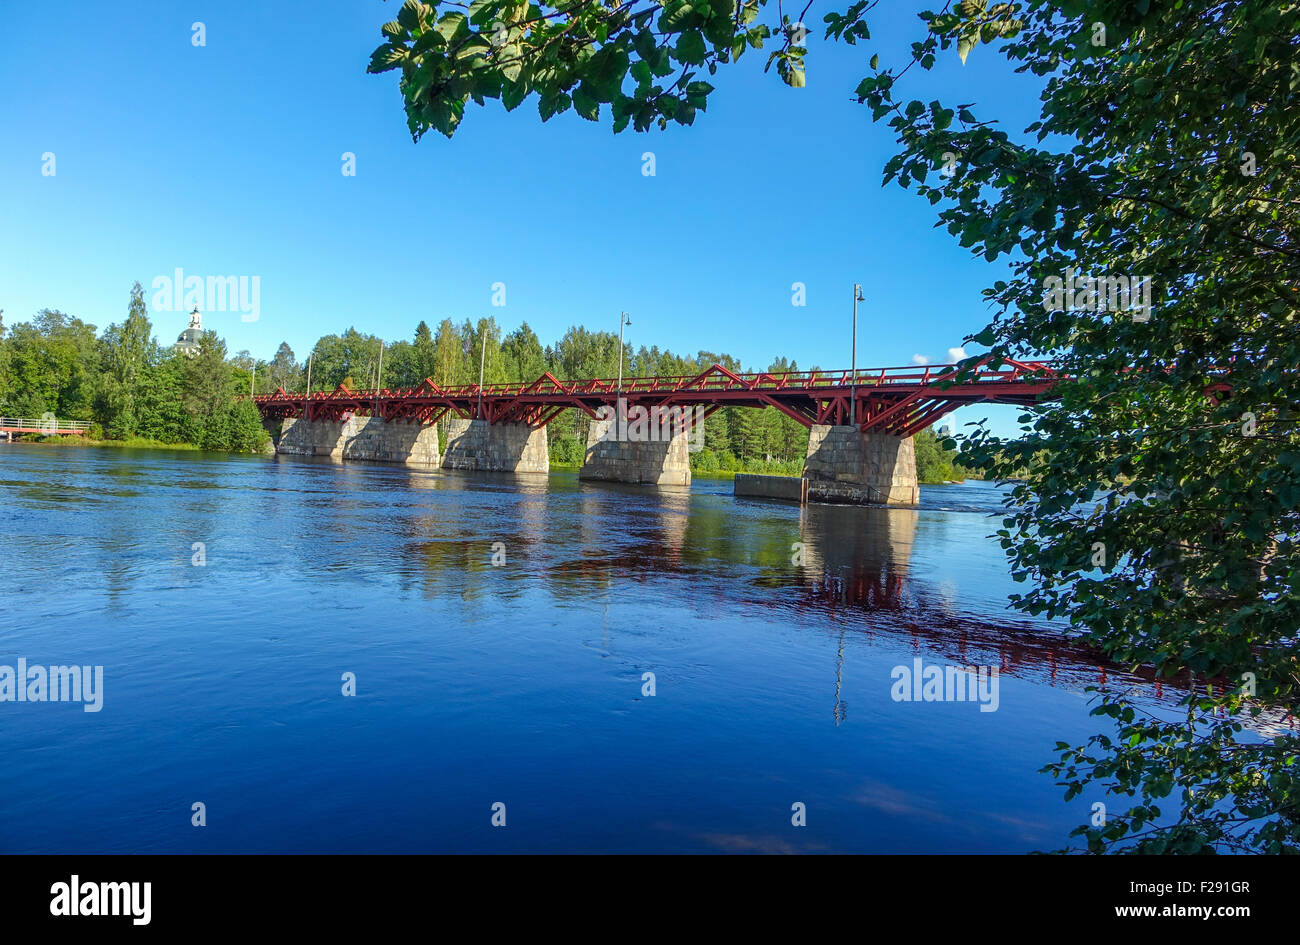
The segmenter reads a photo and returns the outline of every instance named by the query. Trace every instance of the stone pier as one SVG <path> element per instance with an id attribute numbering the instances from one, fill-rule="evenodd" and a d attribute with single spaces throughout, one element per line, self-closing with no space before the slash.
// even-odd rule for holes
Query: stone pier
<path id="1" fill-rule="evenodd" d="M 615 419 L 590 422 L 584 461 L 578 478 L 586 480 L 662 485 L 689 485 L 691 481 L 689 462 L 689 436 L 685 431 L 672 435 L 666 423 L 663 437 L 650 438 L 650 434 L 619 439 L 614 428 Z M 650 430 L 650 424 L 642 424 L 641 430 Z M 636 433 L 637 427 L 633 426 L 631 432 Z"/>
<path id="2" fill-rule="evenodd" d="M 491 424 L 484 420 L 470 420 L 452 417 L 449 421 L 447 442 L 442 464 L 445 469 L 518 473 L 549 473 L 549 455 L 547 433 L 545 427 L 534 429 L 524 424 L 512 423 Z"/>
<path id="3" fill-rule="evenodd" d="M 810 432 L 804 475 L 809 481 L 808 499 L 812 501 L 913 506 L 920 502 L 912 438 L 861 432 L 854 426 L 813 425 Z"/>
<path id="4" fill-rule="evenodd" d="M 275 452 L 288 455 L 322 456 L 337 460 L 368 460 L 437 467 L 441 461 L 436 427 L 401 421 L 388 421 L 375 417 L 354 416 L 346 421 L 284 419 Z"/>
<path id="5" fill-rule="evenodd" d="M 324 420 L 307 420 L 299 418 L 285 418 L 276 444 L 277 453 L 289 455 L 320 456 L 341 460 L 343 455 L 344 431 L 356 418 L 343 422 Z"/>

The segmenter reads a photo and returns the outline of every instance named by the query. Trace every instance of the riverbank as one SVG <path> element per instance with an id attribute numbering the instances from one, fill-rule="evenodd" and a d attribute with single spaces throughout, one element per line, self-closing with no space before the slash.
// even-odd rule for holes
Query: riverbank
<path id="1" fill-rule="evenodd" d="M 44 436 L 46 437 L 21 438 L 13 442 L 38 445 L 71 446 L 116 447 L 122 448 L 201 451 L 201 446 L 189 443 L 170 443 L 144 438 L 131 438 L 123 440 L 103 439 L 94 439 L 82 436 Z"/>

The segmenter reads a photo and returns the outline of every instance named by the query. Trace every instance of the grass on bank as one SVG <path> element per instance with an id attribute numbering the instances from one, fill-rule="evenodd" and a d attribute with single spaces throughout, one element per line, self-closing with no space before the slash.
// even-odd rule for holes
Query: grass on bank
<path id="1" fill-rule="evenodd" d="M 171 443 L 140 437 L 132 437 L 120 440 L 108 439 L 98 439 L 82 435 L 21 435 L 16 442 L 36 443 L 45 445 L 108 447 L 200 451 L 201 447 L 195 444 L 180 442 Z"/>

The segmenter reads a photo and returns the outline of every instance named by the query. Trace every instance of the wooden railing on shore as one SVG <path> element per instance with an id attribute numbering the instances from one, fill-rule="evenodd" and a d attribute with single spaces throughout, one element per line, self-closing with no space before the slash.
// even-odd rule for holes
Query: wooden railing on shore
<path id="1" fill-rule="evenodd" d="M 0 433 L 31 433 L 47 435 L 85 435 L 91 426 L 90 422 L 61 420 L 52 417 L 28 418 L 0 417 Z"/>

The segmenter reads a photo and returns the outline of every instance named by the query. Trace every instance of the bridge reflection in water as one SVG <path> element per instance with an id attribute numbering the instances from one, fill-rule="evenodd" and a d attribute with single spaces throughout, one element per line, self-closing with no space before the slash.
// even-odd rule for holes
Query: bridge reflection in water
<path id="1" fill-rule="evenodd" d="M 1067 625 L 1036 620 L 1009 609 L 1005 596 L 1019 587 L 1010 581 L 996 544 L 988 540 L 995 504 L 961 509 L 900 509 L 812 504 L 803 507 L 734 499 L 725 481 L 688 488 L 585 483 L 563 473 L 549 476 L 417 471 L 398 467 L 352 466 L 300 458 L 275 463 L 292 477 L 305 461 L 331 467 L 330 499 L 317 508 L 341 542 L 311 565 L 320 570 L 354 569 L 353 553 L 367 554 L 375 515 L 382 514 L 404 550 L 387 552 L 383 559 L 399 586 L 434 600 L 458 599 L 477 608 L 488 600 L 520 604 L 527 594 L 540 622 L 550 620 L 549 607 L 580 609 L 594 600 L 625 604 L 629 585 L 685 608 L 747 619 L 765 614 L 801 632 L 834 634 L 836 657 L 827 674 L 836 725 L 847 719 L 842 680 L 853 642 L 893 647 L 905 640 L 914 655 L 951 665 L 998 667 L 999 675 L 1081 693 L 1091 685 L 1129 692 L 1149 707 L 1174 713 L 1190 682 L 1186 677 L 1160 680 L 1147 668 L 1118 667 L 1069 635 Z M 1297 725 L 1293 717 L 1246 723 L 1261 732 Z M 375 498 L 376 476 L 390 483 L 388 500 Z M 967 570 L 952 578 L 951 559 L 963 561 Z M 653 609 L 634 618 L 654 623 L 661 615 Z M 601 628 L 603 646 L 612 631 L 607 619 Z M 403 496 L 400 513 L 385 504 Z"/>
<path id="2" fill-rule="evenodd" d="M 458 490 L 455 504 L 432 504 L 411 521 L 407 553 L 420 561 L 423 573 L 406 575 L 432 598 L 453 593 L 469 601 L 497 595 L 510 600 L 544 587 L 558 607 L 616 594 L 621 582 L 656 586 L 702 611 L 771 613 L 800 631 L 836 633 L 836 664 L 827 677 L 834 690 L 832 717 L 837 725 L 846 719 L 842 677 L 848 640 L 895 645 L 904 639 L 916 655 L 951 665 L 997 667 L 1000 675 L 1080 691 L 1093 684 L 1129 690 L 1145 701 L 1173 707 L 1186 692 L 1187 679 L 1159 680 L 1148 670 L 1117 667 L 1068 635 L 1066 626 L 1037 621 L 1006 608 L 1004 594 L 1015 586 L 982 589 L 985 597 L 971 604 L 969 586 L 955 589 L 936 577 L 929 562 L 915 575 L 912 560 L 920 523 L 943 512 L 812 504 L 802 507 L 735 501 L 729 495 L 669 487 L 649 489 L 611 484 L 592 486 L 567 477 L 465 476 L 407 473 L 414 488 Z M 481 517 L 492 513 L 505 493 L 513 495 L 513 515 L 500 518 L 489 542 L 481 533 Z M 994 526 L 980 515 L 965 541 L 986 536 Z M 1001 571 L 997 546 L 989 541 L 979 552 Z M 508 566 L 492 567 L 492 542 L 499 542 Z"/>
<path id="3" fill-rule="evenodd" d="M 804 607 L 842 618 L 837 653 L 833 718 L 838 726 L 847 716 L 842 696 L 845 635 L 852 629 L 865 634 L 906 634 L 914 652 L 958 666 L 996 666 L 1002 675 L 1031 678 L 1079 690 L 1094 686 L 1157 706 L 1156 713 L 1170 719 L 1185 710 L 1173 709 L 1195 683 L 1187 674 L 1160 679 L 1150 667 L 1120 667 L 1068 634 L 1068 624 L 1037 622 L 1007 608 L 1007 620 L 994 623 L 963 613 L 951 595 L 927 593 L 928 589 L 907 579 L 920 513 L 898 509 L 870 508 L 847 510 L 839 506 L 813 505 L 801 508 L 799 520 L 803 560 L 790 581 L 778 573 L 754 583 L 775 590 L 797 588 Z M 1241 717 L 1245 727 L 1265 737 L 1300 726 L 1295 716 L 1270 709 L 1256 718 Z M 1195 681 L 1197 691 L 1205 693 L 1205 680 Z M 1211 684 L 1221 689 L 1225 681 L 1215 679 Z M 990 543 L 989 554 L 1001 553 Z"/>

